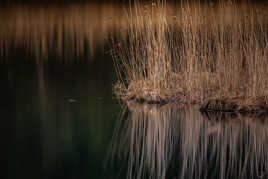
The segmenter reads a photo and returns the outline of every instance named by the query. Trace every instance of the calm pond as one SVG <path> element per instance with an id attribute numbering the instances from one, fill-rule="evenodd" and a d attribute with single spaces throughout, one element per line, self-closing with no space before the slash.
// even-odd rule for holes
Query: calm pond
<path id="1" fill-rule="evenodd" d="M 96 179 L 119 178 L 190 178 L 223 178 L 268 178 L 268 173 L 268 116 L 246 116 L 231 114 L 202 114 L 195 107 L 183 108 L 179 106 L 167 105 L 159 108 L 150 106 L 138 106 L 134 104 L 122 104 L 114 98 L 112 87 L 117 78 L 110 53 L 109 38 L 118 34 L 122 35 L 125 23 L 122 8 L 117 5 L 109 4 L 80 4 L 63 6 L 15 5 L 0 8 L 0 58 L 1 62 L 0 69 L 0 111 L 2 120 L 1 129 L 1 163 L 3 167 L 0 174 L 0 178 L 6 179 L 25 178 L 60 178 L 64 179 L 73 178 L 92 178 Z"/>

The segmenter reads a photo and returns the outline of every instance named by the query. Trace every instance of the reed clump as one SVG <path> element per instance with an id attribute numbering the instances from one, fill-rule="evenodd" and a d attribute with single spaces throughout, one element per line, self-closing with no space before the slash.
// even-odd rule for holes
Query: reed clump
<path id="1" fill-rule="evenodd" d="M 121 44 L 113 43 L 116 50 L 114 57 L 117 69 L 119 80 L 115 87 L 115 94 L 120 98 L 126 100 L 133 100 L 138 102 L 155 103 L 161 103 L 176 102 L 185 103 L 212 104 L 215 99 L 228 103 L 233 104 L 243 103 L 247 108 L 243 107 L 243 109 L 249 109 L 254 101 L 257 106 L 260 103 L 265 105 L 266 110 L 268 102 L 268 67 L 268 29 L 266 9 L 265 5 L 261 8 L 256 5 L 245 3 L 222 2 L 213 4 L 189 3 L 183 3 L 170 10 L 169 5 L 162 1 L 158 1 L 150 5 L 146 5 L 137 3 L 132 6 L 129 11 L 129 24 L 127 30 L 127 37 L 119 39 Z M 217 106 L 218 103 L 213 103 Z M 224 107 L 224 105 L 217 107 Z"/>

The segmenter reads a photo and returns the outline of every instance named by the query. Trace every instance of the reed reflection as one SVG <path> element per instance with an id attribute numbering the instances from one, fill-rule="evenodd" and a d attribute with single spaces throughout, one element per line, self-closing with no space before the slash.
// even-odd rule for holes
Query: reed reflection
<path id="1" fill-rule="evenodd" d="M 268 142 L 268 126 L 266 116 L 224 114 L 202 114 L 194 108 L 183 108 L 179 106 L 173 105 L 157 107 L 128 104 L 128 108 L 122 113 L 122 117 L 118 122 L 114 137 L 112 144 L 112 161 L 119 160 L 122 167 L 127 169 L 127 178 L 219 178 L 223 179 L 228 178 L 263 178 L 267 177 L 268 167 L 268 156 L 266 150 Z"/>

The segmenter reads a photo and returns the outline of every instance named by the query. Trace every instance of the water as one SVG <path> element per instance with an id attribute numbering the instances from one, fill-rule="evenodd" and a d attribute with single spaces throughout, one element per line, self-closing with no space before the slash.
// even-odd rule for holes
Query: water
<path id="1" fill-rule="evenodd" d="M 26 178 L 165 178 L 266 178 L 268 170 L 268 156 L 266 151 L 268 142 L 267 122 L 266 116 L 247 116 L 202 114 L 195 108 L 182 108 L 178 106 L 163 106 L 159 108 L 147 106 L 138 106 L 131 104 L 127 106 L 122 105 L 113 97 L 112 84 L 116 82 L 116 77 L 111 56 L 109 52 L 109 36 L 122 32 L 125 21 L 117 18 L 125 18 L 117 5 L 105 4 L 86 4 L 88 5 L 56 6 L 13 6 L 1 8 L 0 15 L 1 22 L 0 37 L 1 56 L 0 75 L 1 85 L 0 89 L 1 137 L 1 145 L 0 149 L 2 169 L 0 175 L 2 179 Z"/>
<path id="2" fill-rule="evenodd" d="M 105 27 L 101 28 L 101 24 L 90 22 L 96 26 L 82 27 L 77 28 L 75 23 L 69 22 L 78 15 L 82 16 L 89 11 L 94 19 L 101 15 L 96 7 L 94 12 L 88 10 L 93 6 L 78 6 L 79 13 L 75 13 L 75 7 L 71 7 L 72 16 L 67 14 L 68 7 L 61 11 L 61 7 L 57 12 L 57 7 L 28 7 L 16 6 L 2 10 L 0 17 L 7 20 L 1 23 L 1 53 L 0 77 L 1 81 L 0 96 L 1 100 L 0 107 L 2 121 L 1 128 L 1 164 L 6 167 L 1 170 L 1 178 L 11 179 L 16 178 L 106 178 L 113 175 L 106 166 L 107 155 L 115 123 L 120 107 L 112 94 L 112 85 L 115 81 L 115 74 L 113 69 L 111 56 L 107 53 L 108 49 L 105 39 Z M 80 31 L 86 31 L 92 36 L 79 35 Z M 60 14 L 55 23 L 51 16 L 57 16 L 56 12 Z M 63 23 L 70 28 L 62 27 Z"/>
<path id="3" fill-rule="evenodd" d="M 266 116 L 246 116 L 231 114 L 202 114 L 194 107 L 182 107 L 174 105 L 162 106 L 161 108 L 148 106 L 137 106 L 133 105 L 128 105 L 130 112 L 123 112 L 121 122 L 117 124 L 115 135 L 113 142 L 113 151 L 112 156 L 116 159 L 120 159 L 127 172 L 127 178 L 219 178 L 223 179 L 228 178 L 267 178 L 268 165 L 267 161 L 268 157 L 266 151 L 268 139 Z"/>
<path id="4" fill-rule="evenodd" d="M 100 55 L 98 60 L 76 64 L 46 64 L 40 67 L 35 64 L 24 63 L 4 64 L 1 65 L 1 114 L 2 122 L 1 127 L 2 139 L 1 152 L 4 158 L 1 159 L 7 168 L 4 172 L 6 178 L 103 178 L 107 175 L 103 173 L 107 151 L 113 131 L 113 127 L 119 111 L 119 106 L 112 96 L 112 82 L 114 78 L 111 68 L 111 62 Z"/>

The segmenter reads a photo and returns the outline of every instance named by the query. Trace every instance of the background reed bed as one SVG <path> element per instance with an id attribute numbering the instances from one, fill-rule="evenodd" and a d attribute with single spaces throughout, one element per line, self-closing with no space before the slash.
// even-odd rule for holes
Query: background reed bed
<path id="1" fill-rule="evenodd" d="M 183 3 L 177 6 L 175 11 L 170 11 L 165 1 L 157 1 L 149 5 L 148 4 L 136 3 L 129 8 L 128 21 L 127 37 L 115 39 L 113 42 L 116 53 L 114 53 L 115 64 L 117 68 L 119 81 L 115 86 L 115 92 L 119 98 L 141 101 L 161 102 L 176 101 L 187 103 L 201 103 L 209 99 L 231 99 L 236 98 L 247 99 L 251 98 L 256 99 L 260 97 L 267 99 L 268 93 L 268 70 L 268 63 L 267 59 L 268 55 L 268 39 L 267 8 L 267 4 L 263 4 L 262 7 L 248 3 L 220 2 L 216 3 Z"/>
<path id="2" fill-rule="evenodd" d="M 268 157 L 265 151 L 268 138 L 267 127 L 267 116 L 260 117 L 235 115 L 219 113 L 207 116 L 201 115 L 199 111 L 193 108 L 171 105 L 166 105 L 159 108 L 148 104 L 140 105 L 136 103 L 128 104 L 128 110 L 123 111 L 122 115 L 117 124 L 112 143 L 111 162 L 116 161 L 117 157 L 122 161 L 121 166 L 126 168 L 127 172 L 125 178 L 218 178 L 222 179 L 229 178 L 263 178 L 267 177 L 268 167 Z"/>
<path id="3" fill-rule="evenodd" d="M 98 51 L 105 51 L 107 42 L 110 35 L 116 33 L 125 23 L 124 17 L 118 9 L 123 5 L 107 3 L 106 4 L 100 3 L 91 3 L 81 4 L 66 5 L 62 6 L 55 4 L 45 6 L 41 5 L 25 5 L 15 4 L 5 7 L 0 7 L 0 59 L 5 60 L 10 60 L 10 56 L 22 51 L 27 55 L 34 58 L 36 60 L 45 60 L 58 58 L 67 62 L 72 61 L 78 57 L 94 57 L 97 50 Z"/>

